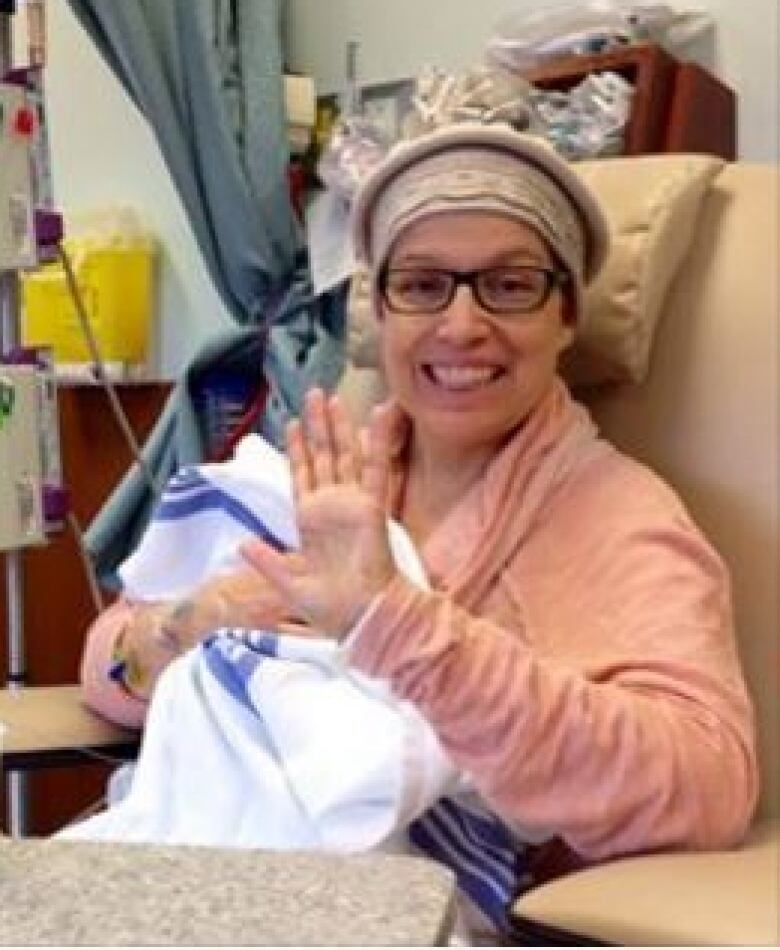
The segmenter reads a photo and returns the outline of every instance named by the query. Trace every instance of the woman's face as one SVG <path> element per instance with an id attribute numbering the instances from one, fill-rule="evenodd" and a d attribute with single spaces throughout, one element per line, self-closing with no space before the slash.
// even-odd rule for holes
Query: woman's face
<path id="1" fill-rule="evenodd" d="M 384 305 L 380 325 L 383 362 L 389 387 L 414 424 L 418 437 L 444 449 L 478 450 L 497 447 L 521 423 L 550 388 L 555 377 L 558 355 L 571 340 L 572 329 L 564 319 L 564 293 L 556 287 L 542 307 L 530 313 L 492 314 L 481 307 L 468 286 L 461 284 L 447 309 L 436 313 L 396 313 Z M 389 269 L 417 267 L 438 268 L 455 271 L 472 271 L 501 266 L 529 265 L 554 269 L 553 258 L 544 240 L 532 228 L 505 216 L 484 212 L 452 212 L 424 218 L 410 225 L 397 240 L 389 258 Z"/>

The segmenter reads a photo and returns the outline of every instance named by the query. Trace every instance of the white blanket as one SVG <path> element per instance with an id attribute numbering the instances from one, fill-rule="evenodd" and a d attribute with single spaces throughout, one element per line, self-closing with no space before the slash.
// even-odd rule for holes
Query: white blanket
<path id="1" fill-rule="evenodd" d="M 347 670 L 335 642 L 252 631 L 226 630 L 174 661 L 160 678 L 149 710 L 141 752 L 127 796 L 117 805 L 61 832 L 61 837 L 137 841 L 353 851 L 406 848 L 406 826 L 457 784 L 457 775 L 428 724 L 411 704 L 394 698 L 384 683 Z M 170 484 L 139 548 L 120 570 L 126 592 L 135 599 L 166 599 L 183 595 L 204 579 L 235 564 L 239 542 L 258 532 L 285 547 L 296 543 L 286 460 L 256 435 L 243 440 L 232 462 L 185 470 Z M 390 525 L 390 543 L 399 568 L 418 584 L 426 585 L 423 569 L 407 535 L 398 525 Z"/>

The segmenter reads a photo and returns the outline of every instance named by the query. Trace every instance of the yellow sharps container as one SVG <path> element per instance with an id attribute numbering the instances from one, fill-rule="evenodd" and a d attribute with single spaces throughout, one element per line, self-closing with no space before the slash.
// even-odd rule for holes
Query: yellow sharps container
<path id="1" fill-rule="evenodd" d="M 76 279 L 102 359 L 108 364 L 122 364 L 126 371 L 146 366 L 149 358 L 154 316 L 154 293 L 155 245 L 152 238 L 135 235 L 131 237 L 72 238 L 64 240 L 64 246 L 72 262 Z M 25 274 L 22 279 L 22 336 L 24 345 L 46 345 L 51 347 L 55 364 L 92 364 L 92 357 L 61 264 L 58 260 Z"/>

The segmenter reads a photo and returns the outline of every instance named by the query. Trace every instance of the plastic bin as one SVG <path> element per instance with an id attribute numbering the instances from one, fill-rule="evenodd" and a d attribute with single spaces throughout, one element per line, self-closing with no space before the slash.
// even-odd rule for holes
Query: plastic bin
<path id="1" fill-rule="evenodd" d="M 107 363 L 119 363 L 132 366 L 146 364 L 149 356 L 154 306 L 154 277 L 155 247 L 151 238 L 99 243 L 82 239 L 70 239 L 63 243 L 69 255 L 101 357 Z M 24 346 L 50 346 L 56 364 L 92 363 L 91 354 L 72 298 L 69 292 L 63 267 L 57 262 L 45 265 L 22 276 L 22 335 Z"/>

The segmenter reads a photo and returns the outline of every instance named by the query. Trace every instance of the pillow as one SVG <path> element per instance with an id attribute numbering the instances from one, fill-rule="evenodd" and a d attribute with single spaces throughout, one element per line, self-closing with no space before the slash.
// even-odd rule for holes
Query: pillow
<path id="1" fill-rule="evenodd" d="M 610 158 L 579 162 L 574 167 L 602 202 L 612 230 L 612 247 L 598 279 L 586 290 L 584 311 L 577 337 L 561 360 L 561 372 L 573 388 L 591 386 L 613 381 L 641 382 L 647 374 L 654 334 L 668 289 L 685 259 L 692 242 L 703 197 L 725 161 L 709 155 L 667 154 Z M 358 272 L 351 284 L 348 305 L 347 354 L 355 366 L 366 368 L 379 365 L 375 319 L 371 311 L 370 290 L 365 272 Z"/>
<path id="2" fill-rule="evenodd" d="M 561 359 L 561 372 L 572 387 L 597 385 L 609 381 L 641 382 L 647 374 L 655 331 L 669 287 L 689 252 L 703 198 L 725 162 L 709 155 L 667 154 L 602 159 L 578 163 L 575 168 L 601 201 L 610 223 L 613 243 L 602 271 L 585 293 L 583 318 L 575 343 Z"/>

